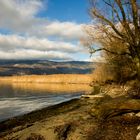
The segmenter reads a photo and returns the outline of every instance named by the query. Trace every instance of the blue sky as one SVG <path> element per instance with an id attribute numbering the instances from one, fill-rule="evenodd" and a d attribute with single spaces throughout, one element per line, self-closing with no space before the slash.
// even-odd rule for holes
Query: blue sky
<path id="1" fill-rule="evenodd" d="M 45 10 L 40 11 L 38 15 L 42 17 L 46 17 L 51 20 L 52 18 L 52 20 L 57 19 L 60 21 L 68 21 L 80 23 L 86 23 L 90 21 L 90 18 L 88 14 L 88 9 L 89 5 L 88 0 L 74 0 L 76 1 L 72 0 L 45 0 L 44 3 L 44 5 L 48 5 L 43 9 Z"/>
<path id="2" fill-rule="evenodd" d="M 80 40 L 86 36 L 83 30 L 83 26 L 89 23 L 91 19 L 88 14 L 88 9 L 89 5 L 88 0 L 0 0 L 0 55 L 0 59 L 43 59 L 59 61 L 72 61 L 70 60 L 86 61 L 90 59 L 89 54 L 87 49 L 81 45 Z"/>

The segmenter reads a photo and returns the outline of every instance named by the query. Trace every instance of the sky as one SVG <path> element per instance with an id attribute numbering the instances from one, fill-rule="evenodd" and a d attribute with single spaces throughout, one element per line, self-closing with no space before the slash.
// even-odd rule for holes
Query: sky
<path id="1" fill-rule="evenodd" d="M 87 49 L 81 45 L 80 40 L 81 38 L 85 37 L 85 33 L 83 30 L 83 25 L 90 23 L 90 18 L 88 14 L 88 0 L 0 0 L 0 59 L 38 59 L 43 60 L 66 61 L 86 61 L 90 60 L 90 56 Z"/>

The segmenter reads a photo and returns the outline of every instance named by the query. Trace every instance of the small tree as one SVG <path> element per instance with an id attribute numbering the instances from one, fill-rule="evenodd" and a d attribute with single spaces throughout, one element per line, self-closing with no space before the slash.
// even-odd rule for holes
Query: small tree
<path id="1" fill-rule="evenodd" d="M 88 38 L 84 42 L 84 44 L 90 48 L 90 53 L 92 54 L 98 51 L 105 51 L 104 55 L 108 63 L 115 63 L 115 67 L 116 65 L 118 69 L 119 67 L 120 72 L 125 74 L 127 69 L 131 76 L 137 75 L 137 77 L 140 81 L 140 1 L 138 0 L 90 0 L 91 5 L 90 12 L 91 17 L 94 19 L 94 24 L 89 26 L 85 26 L 85 30 L 88 34 Z M 95 46 L 93 45 L 95 42 L 99 44 Z"/>

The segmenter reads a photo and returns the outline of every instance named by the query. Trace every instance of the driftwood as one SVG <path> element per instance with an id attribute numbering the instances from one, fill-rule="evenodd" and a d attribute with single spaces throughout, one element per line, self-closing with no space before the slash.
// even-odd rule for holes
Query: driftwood
<path id="1" fill-rule="evenodd" d="M 96 98 L 103 98 L 105 96 L 101 95 L 81 95 L 82 98 L 93 98 L 91 99 Z"/>
<path id="2" fill-rule="evenodd" d="M 103 102 L 100 104 L 95 108 L 91 110 L 91 114 L 99 119 L 102 119 L 103 120 L 111 118 L 116 116 L 121 115 L 128 113 L 136 113 L 140 112 L 140 100 L 138 99 L 133 99 L 119 98 L 117 99 L 110 99 L 109 101 L 105 102 Z"/>

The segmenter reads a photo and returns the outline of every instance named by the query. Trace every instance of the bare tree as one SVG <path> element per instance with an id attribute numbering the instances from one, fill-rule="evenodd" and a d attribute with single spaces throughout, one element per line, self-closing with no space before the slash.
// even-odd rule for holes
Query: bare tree
<path id="1" fill-rule="evenodd" d="M 140 79 L 140 1 L 138 0 L 90 0 L 91 7 L 90 8 L 90 14 L 94 21 L 94 25 L 85 27 L 85 29 L 89 36 L 88 40 L 86 40 L 86 44 L 90 49 L 90 54 L 94 53 L 98 51 L 105 51 L 106 53 L 110 53 L 111 55 L 124 56 L 129 57 L 127 58 L 131 59 L 135 66 L 135 73 L 137 74 L 139 81 Z M 95 41 L 99 43 L 98 47 L 94 47 L 93 43 L 95 43 Z"/>

